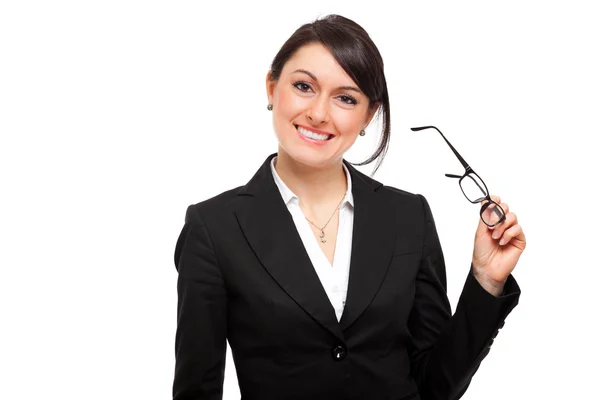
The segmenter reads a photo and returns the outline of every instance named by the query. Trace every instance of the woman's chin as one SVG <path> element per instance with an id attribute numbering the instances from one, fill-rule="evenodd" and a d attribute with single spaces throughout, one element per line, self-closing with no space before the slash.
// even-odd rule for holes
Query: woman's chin
<path id="1" fill-rule="evenodd" d="M 333 161 L 333 155 L 329 152 L 314 151 L 313 149 L 300 148 L 297 146 L 293 146 L 293 148 L 288 151 L 284 149 L 289 157 L 297 163 L 304 165 L 308 167 L 317 168 L 324 167 L 331 164 Z"/>

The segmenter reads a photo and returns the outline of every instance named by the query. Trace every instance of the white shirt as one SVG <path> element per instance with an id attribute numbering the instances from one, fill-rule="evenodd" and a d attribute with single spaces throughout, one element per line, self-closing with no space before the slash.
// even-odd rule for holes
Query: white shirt
<path id="1" fill-rule="evenodd" d="M 354 214 L 354 202 L 353 198 L 350 173 L 344 164 L 343 168 L 347 179 L 347 192 L 340 206 L 339 222 L 335 248 L 333 266 L 330 263 L 325 254 L 321 249 L 312 231 L 311 225 L 306 219 L 300 207 L 298 198 L 281 179 L 275 169 L 276 155 L 271 162 L 271 168 L 274 179 L 285 203 L 291 215 L 308 255 L 326 293 L 334 309 L 338 322 L 340 321 L 346 300 L 351 254 L 352 237 Z"/>

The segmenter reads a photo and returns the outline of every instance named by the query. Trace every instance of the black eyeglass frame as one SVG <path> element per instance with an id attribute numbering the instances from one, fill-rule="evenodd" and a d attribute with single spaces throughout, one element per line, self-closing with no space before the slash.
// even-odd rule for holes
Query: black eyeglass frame
<path id="1" fill-rule="evenodd" d="M 491 199 L 487 186 L 481 177 L 474 171 L 446 138 L 439 129 L 434 126 L 425 126 L 421 127 L 410 128 L 413 131 L 418 131 L 431 128 L 437 130 L 446 142 L 465 169 L 465 173 L 463 175 L 449 174 L 445 174 L 446 177 L 455 178 L 459 178 L 459 187 L 469 202 L 476 204 L 486 199 L 488 202 L 482 205 L 480 212 L 480 218 L 488 227 L 494 227 L 503 222 L 506 218 L 506 214 L 500 205 Z M 481 197 L 474 201 L 471 201 L 464 191 L 461 184 L 462 180 L 470 174 L 477 176 L 484 186 L 485 190 L 473 179 L 475 183 L 484 194 L 485 192 L 485 197 Z M 483 218 L 483 213 L 491 204 L 495 204 L 501 210 L 502 214 L 497 222 L 492 225 L 488 224 Z M 499 212 L 497 208 L 494 208 L 494 212 L 498 215 Z"/>

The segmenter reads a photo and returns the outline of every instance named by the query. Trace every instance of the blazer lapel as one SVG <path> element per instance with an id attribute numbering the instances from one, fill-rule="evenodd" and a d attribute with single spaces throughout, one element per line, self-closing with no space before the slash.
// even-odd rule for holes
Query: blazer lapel
<path id="1" fill-rule="evenodd" d="M 272 175 L 270 167 L 271 160 L 277 153 L 270 154 L 263 164 L 247 184 L 241 188 L 237 195 L 248 197 L 236 207 L 235 214 L 245 237 L 263 266 L 284 291 L 291 297 L 311 316 L 340 340 L 344 340 L 343 331 L 349 327 L 369 305 L 380 286 L 392 257 L 398 229 L 393 225 L 397 218 L 389 214 L 394 212 L 392 205 L 387 203 L 376 191 L 382 184 L 364 175 L 344 160 L 351 176 L 354 201 L 354 219 L 348 291 L 344 311 L 338 324 L 334 310 L 314 268 L 289 212 L 281 197 Z"/>
<path id="2" fill-rule="evenodd" d="M 354 214 L 353 233 L 348 288 L 344 310 L 340 322 L 341 328 L 346 331 L 370 304 L 382 283 L 393 255 L 398 228 L 397 223 L 398 219 L 395 214 L 396 210 L 392 204 L 388 204 L 385 197 L 376 191 L 383 185 L 377 181 L 359 172 L 352 165 L 345 163 L 353 178 Z"/>

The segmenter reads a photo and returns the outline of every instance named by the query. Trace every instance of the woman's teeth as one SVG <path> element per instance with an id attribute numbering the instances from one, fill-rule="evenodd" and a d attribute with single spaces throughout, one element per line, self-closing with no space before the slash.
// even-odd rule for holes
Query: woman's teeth
<path id="1" fill-rule="evenodd" d="M 331 135 L 323 134 L 318 134 L 307 130 L 303 128 L 298 126 L 297 129 L 301 134 L 309 138 L 317 140 L 321 140 L 324 141 L 329 139 Z"/>

